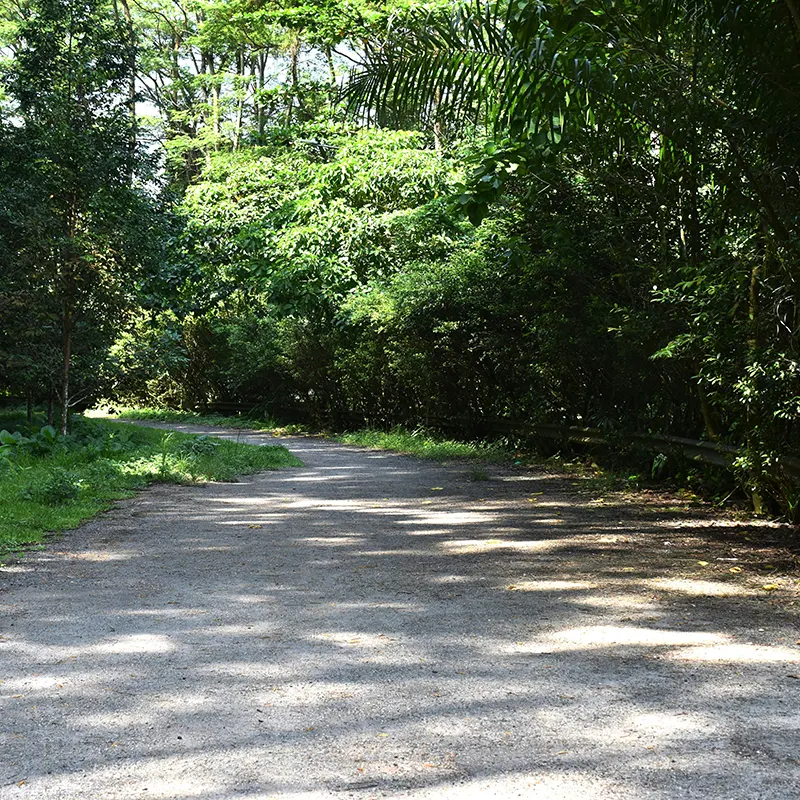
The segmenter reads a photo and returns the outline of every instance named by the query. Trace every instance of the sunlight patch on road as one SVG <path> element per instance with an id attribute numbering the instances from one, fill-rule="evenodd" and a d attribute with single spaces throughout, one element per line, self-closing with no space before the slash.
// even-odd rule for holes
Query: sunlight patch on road
<path id="1" fill-rule="evenodd" d="M 712 716 L 678 711 L 676 712 L 649 712 L 629 715 L 623 724 L 624 729 L 639 731 L 649 737 L 668 738 L 672 736 L 685 737 L 693 732 L 700 736 L 704 737 L 714 733 L 718 729 L 718 724 Z"/>
<path id="2" fill-rule="evenodd" d="M 361 536 L 341 535 L 343 536 L 337 536 L 321 537 L 317 536 L 313 537 L 304 537 L 295 541 L 330 546 L 340 546 L 362 544 L 366 539 Z"/>
<path id="3" fill-rule="evenodd" d="M 439 547 L 452 554 L 464 554 L 474 552 L 486 552 L 500 550 L 531 551 L 547 551 L 562 548 L 567 540 L 553 540 L 549 539 L 539 540 L 515 540 L 493 538 L 489 539 L 463 539 L 439 543 Z"/>
<path id="4" fill-rule="evenodd" d="M 96 653 L 119 654 L 152 653 L 164 653 L 173 651 L 175 647 L 167 636 L 156 634 L 132 634 L 104 644 L 94 646 L 91 650 Z"/>
<path id="5" fill-rule="evenodd" d="M 724 644 L 713 646 L 704 646 L 692 647 L 676 651 L 669 656 L 670 660 L 730 663 L 785 663 L 796 664 L 800 663 L 800 649 L 794 649 L 785 647 L 743 644 Z"/>
<path id="6" fill-rule="evenodd" d="M 508 652 L 540 654 L 615 647 L 669 647 L 684 646 L 711 647 L 729 642 L 729 637 L 723 635 L 703 632 L 688 632 L 626 626 L 599 625 L 569 628 L 529 642 L 518 642 L 507 648 Z"/>
<path id="7" fill-rule="evenodd" d="M 750 594 L 746 588 L 726 582 L 684 578 L 676 579 L 656 578 L 641 581 L 644 585 L 654 589 L 664 590 L 699 596 L 710 596 L 723 597 L 736 595 L 741 596 Z"/>
<path id="8" fill-rule="evenodd" d="M 639 611 L 646 610 L 654 610 L 660 608 L 659 604 L 648 598 L 633 594 L 625 593 L 610 595 L 594 594 L 581 597 L 579 602 L 584 605 L 587 605 L 598 608 L 618 609 L 622 611 L 631 611 L 633 608 Z"/>
<path id="9" fill-rule="evenodd" d="M 140 555 L 132 552 L 118 551 L 114 552 L 98 550 L 91 550 L 80 552 L 69 552 L 55 551 L 54 555 L 62 555 L 72 560 L 76 560 L 93 562 L 116 561 L 125 561 Z"/>
<path id="10" fill-rule="evenodd" d="M 525 592 L 546 591 L 561 591 L 592 590 L 598 588 L 598 584 L 589 581 L 571 580 L 533 580 L 529 581 L 522 581 L 511 584 L 505 587 L 508 591 L 521 591 Z"/>
<path id="11" fill-rule="evenodd" d="M 449 526 L 458 525 L 487 524 L 492 523 L 497 519 L 497 515 L 470 511 L 456 512 L 430 510 L 422 512 L 412 512 L 415 519 L 398 524 L 417 525 L 445 525 Z M 408 514 L 410 509 L 404 509 L 404 513 Z"/>

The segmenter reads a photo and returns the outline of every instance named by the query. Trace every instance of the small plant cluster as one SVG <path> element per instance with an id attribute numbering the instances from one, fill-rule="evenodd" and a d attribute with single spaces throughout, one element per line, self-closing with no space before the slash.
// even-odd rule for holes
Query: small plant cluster
<path id="1" fill-rule="evenodd" d="M 51 425 L 18 429 L 12 432 L 5 429 L 0 432 L 0 471 L 35 476 L 20 489 L 20 496 L 24 499 L 52 506 L 62 505 L 76 499 L 79 495 L 87 476 L 54 462 L 65 458 L 87 464 L 102 459 L 117 456 L 133 449 L 137 446 L 132 440 L 133 430 L 111 429 L 80 419 L 70 435 L 64 437 Z"/>
<path id="2" fill-rule="evenodd" d="M 69 448 L 69 444 L 50 424 L 24 432 L 17 430 L 11 432 L 5 429 L 0 432 L 0 466 L 3 472 L 19 472 L 23 474 L 30 472 L 32 468 L 26 464 L 25 457 L 41 460 L 58 452 L 66 452 Z M 37 476 L 37 481 L 25 484 L 19 493 L 21 497 L 41 504 L 58 505 L 74 499 L 79 495 L 81 481 L 75 473 L 62 467 L 55 466 Z"/>
<path id="3" fill-rule="evenodd" d="M 49 425 L 32 430 L 27 436 L 17 430 L 13 432 L 4 429 L 0 431 L 0 458 L 10 459 L 20 452 L 27 452 L 37 455 L 45 455 L 53 452 L 59 442 L 59 436 L 55 429 Z"/>
<path id="4" fill-rule="evenodd" d="M 159 444 L 158 465 L 158 479 L 178 482 L 198 480 L 203 475 L 210 460 L 212 460 L 222 442 L 205 434 L 199 435 L 182 435 L 172 431 L 163 433 Z"/>
<path id="5" fill-rule="evenodd" d="M 20 496 L 24 499 L 43 504 L 54 506 L 64 504 L 77 498 L 80 492 L 83 481 L 76 472 L 60 467 L 53 467 L 49 472 L 45 474 L 39 482 L 28 485 L 22 489 Z"/>

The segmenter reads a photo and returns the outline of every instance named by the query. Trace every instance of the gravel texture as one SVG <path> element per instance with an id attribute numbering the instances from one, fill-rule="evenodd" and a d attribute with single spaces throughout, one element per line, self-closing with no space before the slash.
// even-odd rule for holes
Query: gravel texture
<path id="1" fill-rule="evenodd" d="M 307 466 L 257 475 L 229 484 L 152 488 L 0 572 L 0 797 L 51 800 L 262 800 L 266 798 L 539 798 L 592 800 L 800 798 L 800 631 L 797 600 L 790 589 L 765 590 L 730 566 L 732 523 L 576 496 L 565 479 L 540 473 L 489 468 L 490 481 L 459 464 L 449 466 L 307 438 L 281 439 Z M 273 442 L 268 434 L 246 434 L 250 442 Z"/>

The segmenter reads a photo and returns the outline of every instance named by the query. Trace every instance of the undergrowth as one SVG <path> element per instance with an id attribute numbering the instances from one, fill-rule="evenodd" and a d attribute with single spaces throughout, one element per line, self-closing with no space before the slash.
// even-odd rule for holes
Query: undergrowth
<path id="1" fill-rule="evenodd" d="M 501 443 L 489 443 L 460 441 L 444 438 L 426 430 L 418 429 L 411 431 L 397 426 L 389 431 L 367 429 L 331 436 L 342 443 L 389 450 L 433 460 L 442 461 L 454 459 L 468 459 L 499 463 L 511 461 L 515 454 Z"/>
<path id="2" fill-rule="evenodd" d="M 197 412 L 154 408 L 122 408 L 117 410 L 112 414 L 116 419 L 135 421 L 151 421 L 171 423 L 186 423 L 200 425 L 224 426 L 229 428 L 242 429 L 271 430 L 277 427 L 277 423 L 272 420 L 256 419 L 241 415 L 201 414 Z"/>
<path id="3" fill-rule="evenodd" d="M 41 542 L 47 533 L 73 528 L 107 508 L 113 500 L 125 497 L 153 482 L 190 483 L 232 480 L 238 475 L 302 464 L 281 446 L 258 446 L 105 420 L 92 420 L 76 417 L 72 433 L 69 437 L 51 436 L 46 425 L 27 427 L 24 415 L 0 414 L 0 428 L 7 433 L 0 455 L 0 559 L 23 546 Z"/>

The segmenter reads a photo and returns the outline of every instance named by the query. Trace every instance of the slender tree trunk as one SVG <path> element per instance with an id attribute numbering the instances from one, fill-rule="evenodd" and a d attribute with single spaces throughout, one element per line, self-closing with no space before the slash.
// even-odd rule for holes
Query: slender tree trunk
<path id="1" fill-rule="evenodd" d="M 238 102 L 233 144 L 233 151 L 238 151 L 240 144 L 243 121 L 244 97 L 241 97 Z"/>
<path id="2" fill-rule="evenodd" d="M 206 96 L 210 100 L 211 106 L 211 125 L 214 136 L 214 142 L 213 146 L 214 150 L 219 150 L 219 139 L 221 131 L 220 110 L 220 96 L 221 88 L 217 79 L 217 67 L 213 53 L 203 54 L 203 59 L 206 66 L 207 75 L 210 80 L 210 86 Z"/>
<path id="3" fill-rule="evenodd" d="M 291 125 L 294 107 L 294 100 L 297 99 L 298 110 L 303 107 L 302 99 L 300 95 L 299 86 L 299 80 L 298 61 L 300 45 L 299 38 L 295 38 L 290 47 L 290 71 L 292 86 L 292 93 L 290 97 L 287 112 L 286 123 L 287 127 Z"/>
<path id="4" fill-rule="evenodd" d="M 329 99 L 332 103 L 336 95 L 337 83 L 337 77 L 331 47 L 327 44 L 324 49 L 329 73 Z"/>
<path id="5" fill-rule="evenodd" d="M 27 422 L 29 426 L 32 425 L 33 417 L 33 410 L 32 389 L 29 385 L 26 388 L 26 400 Z"/>
<path id="6" fill-rule="evenodd" d="M 712 441 L 718 441 L 720 435 L 719 422 L 714 411 L 702 386 L 698 383 L 696 387 L 702 415 L 707 437 Z"/>
<path id="7" fill-rule="evenodd" d="M 214 73 L 214 83 L 212 96 L 213 108 L 213 129 L 215 138 L 214 145 L 215 150 L 219 150 L 219 142 L 221 135 L 221 88 L 217 82 L 216 73 Z"/>
<path id="8" fill-rule="evenodd" d="M 299 38 L 295 38 L 292 43 L 290 49 L 290 57 L 292 85 L 296 93 L 297 93 L 299 82 L 298 61 L 300 44 Z"/>
<path id="9" fill-rule="evenodd" d="M 442 99 L 442 95 L 441 88 L 436 88 L 433 112 L 433 126 L 434 148 L 437 155 L 441 156 L 443 151 L 443 125 L 440 112 L 440 107 Z"/>
<path id="10" fill-rule="evenodd" d="M 128 91 L 129 96 L 128 101 L 132 118 L 134 123 L 134 130 L 135 132 L 136 112 L 136 52 L 134 48 L 135 40 L 135 30 L 129 5 L 128 0 L 119 0 L 120 4 L 122 8 L 130 41 L 131 50 L 130 59 L 130 71 Z"/>
<path id="11" fill-rule="evenodd" d="M 698 48 L 696 31 L 694 37 L 690 103 L 689 111 L 693 123 L 690 136 L 689 149 L 689 162 L 684 167 L 687 177 L 687 225 L 689 233 L 688 249 L 689 261 L 694 268 L 698 267 L 702 260 L 702 245 L 699 206 L 699 161 L 697 149 L 697 89 L 700 54 Z"/>
<path id="12" fill-rule="evenodd" d="M 53 425 L 54 417 L 53 390 L 51 386 L 48 392 L 47 413 L 47 424 L 51 426 Z"/>
<path id="13" fill-rule="evenodd" d="M 62 365 L 61 388 L 61 422 L 60 429 L 62 435 L 66 435 L 69 430 L 70 386 L 70 377 L 73 321 L 71 308 L 67 299 L 65 298 L 62 305 Z"/>
<path id="14" fill-rule="evenodd" d="M 766 271 L 769 258 L 770 244 L 770 236 L 765 223 L 761 226 L 764 230 L 764 247 L 763 266 L 758 261 L 754 261 L 751 270 L 748 292 L 748 321 L 749 327 L 747 347 L 748 351 L 748 366 L 756 363 L 760 346 L 759 323 L 759 282 Z M 761 444 L 754 436 L 754 432 L 758 427 L 760 420 L 749 403 L 746 410 L 747 432 L 747 443 L 751 451 L 759 448 Z M 764 510 L 764 499 L 759 486 L 752 488 L 751 497 L 754 511 L 761 514 Z"/>
<path id="15" fill-rule="evenodd" d="M 255 108 L 259 141 L 261 141 L 264 134 L 266 125 L 265 112 L 262 100 L 262 95 L 265 85 L 265 77 L 268 54 L 264 52 L 257 54 L 255 66 L 256 72 L 256 85 Z"/>
<path id="16" fill-rule="evenodd" d="M 249 87 L 250 81 L 245 79 L 245 61 L 243 53 L 237 53 L 237 79 L 238 89 L 240 93 L 237 104 L 237 110 L 234 129 L 233 144 L 233 151 L 239 150 L 243 120 L 243 113 L 246 93 Z"/>
<path id="17" fill-rule="evenodd" d="M 798 8 L 798 4 L 793 0 L 785 0 L 787 6 L 789 10 L 794 23 L 799 32 L 800 30 L 800 8 Z"/>

